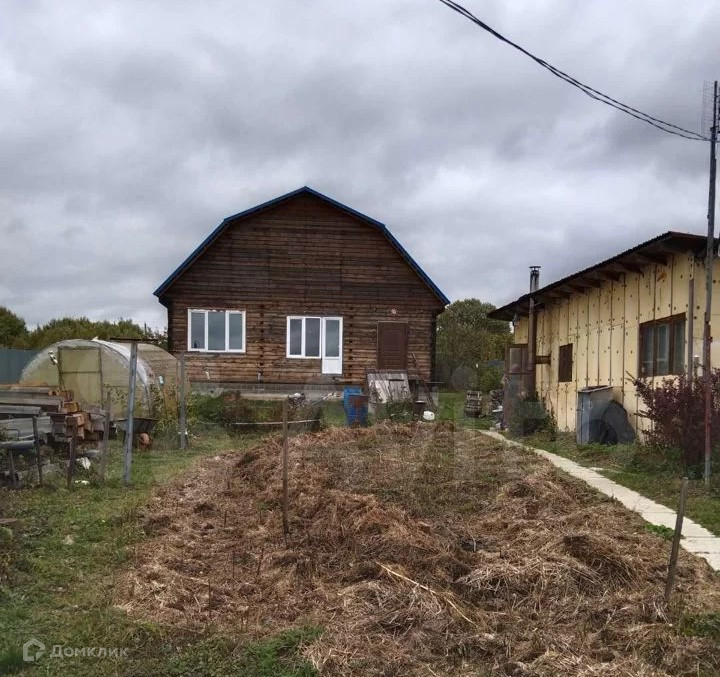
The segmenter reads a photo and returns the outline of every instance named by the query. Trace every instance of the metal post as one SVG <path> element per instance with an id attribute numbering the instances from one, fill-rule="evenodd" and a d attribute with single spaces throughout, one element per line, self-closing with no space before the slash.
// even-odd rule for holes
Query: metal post
<path id="1" fill-rule="evenodd" d="M 670 598 L 674 582 L 681 535 L 685 509 L 688 487 L 688 477 L 683 478 L 673 540 L 665 590 L 665 602 L 669 603 Z"/>
<path id="2" fill-rule="evenodd" d="M 528 363 L 527 367 L 529 374 L 527 385 L 529 391 L 527 394 L 532 396 L 536 391 L 536 359 L 537 349 L 536 345 L 537 341 L 537 317 L 535 309 L 535 298 L 531 296 L 529 300 L 528 329 Z M 530 293 L 537 292 L 539 285 L 539 280 L 540 266 L 530 266 Z"/>
<path id="3" fill-rule="evenodd" d="M 528 358 L 528 376 L 527 387 L 528 391 L 526 395 L 530 396 L 534 395 L 536 388 L 536 322 L 535 303 L 532 296 L 529 301 L 528 328 L 528 348 L 527 352 Z"/>
<path id="4" fill-rule="evenodd" d="M 706 254 L 706 302 L 704 324 L 703 367 L 704 371 L 705 413 L 704 421 L 705 429 L 705 440 L 704 455 L 705 464 L 704 479 L 707 487 L 710 483 L 712 439 L 711 438 L 712 406 L 712 384 L 711 345 L 712 341 L 711 325 L 713 280 L 714 234 L 716 182 L 716 157 L 718 84 L 715 80 L 712 105 L 713 109 L 712 124 L 710 138 L 710 174 L 708 208 L 707 220 L 708 224 Z"/>
<path id="5" fill-rule="evenodd" d="M 18 479 L 15 467 L 13 450 L 10 448 L 7 449 L 11 475 L 11 483 L 14 488 L 18 488 Z"/>
<path id="6" fill-rule="evenodd" d="M 41 447 L 38 429 L 38 425 L 37 416 L 33 416 L 32 419 L 33 435 L 35 447 L 37 468 L 39 485 L 43 485 L 41 451 Z"/>
<path id="7" fill-rule="evenodd" d="M 101 480 L 104 480 L 106 472 L 109 452 L 109 439 L 111 420 L 111 392 L 108 390 L 106 398 L 104 417 L 105 416 L 101 454 L 99 473 Z"/>
<path id="8" fill-rule="evenodd" d="M 187 419 L 185 383 L 186 375 L 185 353 L 180 354 L 179 363 L 179 423 L 180 445 L 180 450 L 185 450 L 187 446 Z"/>
<path id="9" fill-rule="evenodd" d="M 688 303 L 687 326 L 687 362 L 686 367 L 688 383 L 692 388 L 693 381 L 694 337 L 694 319 L 695 305 L 694 296 L 695 284 L 694 280 L 695 258 L 691 258 L 692 271 L 688 279 Z"/>
<path id="10" fill-rule="evenodd" d="M 134 339 L 131 343 L 130 369 L 127 408 L 126 433 L 124 443 L 124 468 L 123 481 L 126 486 L 130 484 L 132 456 L 133 436 L 133 422 L 135 399 L 137 364 L 137 343 Z"/>
<path id="11" fill-rule="evenodd" d="M 283 482 L 283 529 L 286 540 L 289 532 L 288 505 L 288 401 L 286 397 L 283 401 L 282 417 L 283 421 L 283 439 L 282 460 Z"/>
<path id="12" fill-rule="evenodd" d="M 67 486 L 68 490 L 71 490 L 73 486 L 73 481 L 75 470 L 76 446 L 77 424 L 77 420 L 72 416 L 67 417 L 70 421 L 70 425 L 67 427 L 67 418 L 66 421 L 66 432 L 69 426 L 70 435 L 69 442 L 69 460 L 67 474 Z"/>

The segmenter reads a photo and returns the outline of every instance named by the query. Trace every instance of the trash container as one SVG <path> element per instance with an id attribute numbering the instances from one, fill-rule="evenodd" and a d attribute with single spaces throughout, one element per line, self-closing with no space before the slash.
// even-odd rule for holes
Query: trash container
<path id="1" fill-rule="evenodd" d="M 612 400 L 612 386 L 594 386 L 580 389 L 577 394 L 576 423 L 576 444 L 585 444 L 603 442 L 605 425 L 603 415 L 608 405 Z"/>

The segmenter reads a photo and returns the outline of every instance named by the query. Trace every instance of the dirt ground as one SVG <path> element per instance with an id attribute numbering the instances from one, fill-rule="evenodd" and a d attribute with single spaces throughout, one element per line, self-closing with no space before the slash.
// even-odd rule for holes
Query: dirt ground
<path id="1" fill-rule="evenodd" d="M 412 424 L 361 429 L 333 429 L 290 440 L 289 535 L 285 543 L 282 524 L 281 444 L 271 437 L 252 450 L 205 459 L 179 481 L 160 490 L 144 516 L 147 539 L 118 585 L 118 604 L 136 618 L 197 632 L 214 628 L 239 638 L 266 636 L 288 628 L 310 625 L 323 628 L 322 636 L 303 650 L 322 675 L 691 675 L 720 673 L 720 644 L 710 636 L 688 635 L 687 627 L 702 627 L 703 615 L 720 610 L 720 578 L 703 562 L 681 551 L 676 592 L 670 609 L 662 601 L 669 542 L 643 528 L 642 519 L 522 450 L 503 447 L 477 433 L 445 425 Z"/>

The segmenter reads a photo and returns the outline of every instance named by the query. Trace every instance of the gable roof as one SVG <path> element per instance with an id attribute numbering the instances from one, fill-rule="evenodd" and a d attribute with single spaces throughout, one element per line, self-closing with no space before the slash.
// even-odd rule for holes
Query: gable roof
<path id="1" fill-rule="evenodd" d="M 300 188 L 225 218 L 177 268 L 169 276 L 154 292 L 154 296 L 161 297 L 178 277 L 200 257 L 234 221 L 239 220 L 303 194 L 311 195 L 377 228 L 390 242 L 406 262 L 441 301 L 445 306 L 451 302 L 392 234 L 384 224 L 341 203 L 307 186 Z"/>
<path id="2" fill-rule="evenodd" d="M 569 296 L 574 292 L 578 292 L 580 287 L 590 288 L 599 286 L 599 282 L 604 279 L 616 279 L 621 272 L 641 270 L 643 266 L 654 263 L 666 265 L 670 254 L 693 252 L 697 256 L 703 256 L 707 246 L 707 237 L 688 233 L 668 231 L 635 246 L 599 263 L 565 277 L 533 292 L 525 294 L 513 301 L 488 313 L 488 318 L 512 321 L 515 315 L 523 316 L 529 314 L 529 302 L 532 295 L 536 305 L 560 296 Z M 717 251 L 718 242 L 716 238 L 714 247 Z"/>

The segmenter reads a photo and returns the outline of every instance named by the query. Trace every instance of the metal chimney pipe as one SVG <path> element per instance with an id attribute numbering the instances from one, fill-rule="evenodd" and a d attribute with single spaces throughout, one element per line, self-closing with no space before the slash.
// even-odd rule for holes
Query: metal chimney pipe
<path id="1" fill-rule="evenodd" d="M 538 291 L 539 287 L 539 283 L 540 273 L 541 266 L 530 266 L 530 292 Z"/>
<path id="2" fill-rule="evenodd" d="M 536 352 L 537 318 L 535 310 L 535 299 L 530 295 L 529 303 L 528 326 L 528 365 L 527 394 L 530 395 L 534 394 L 536 389 Z M 540 266 L 530 266 L 530 294 L 537 291 L 539 287 Z"/>

